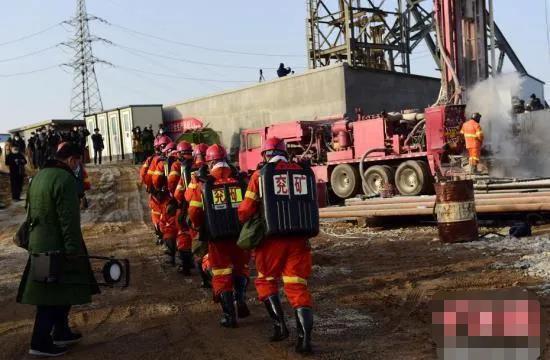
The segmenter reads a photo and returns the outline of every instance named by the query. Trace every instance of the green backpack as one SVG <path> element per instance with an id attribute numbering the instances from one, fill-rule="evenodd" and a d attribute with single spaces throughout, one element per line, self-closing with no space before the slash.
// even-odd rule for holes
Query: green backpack
<path id="1" fill-rule="evenodd" d="M 244 223 L 240 233 L 239 238 L 236 245 L 245 250 L 250 250 L 256 248 L 261 242 L 265 236 L 265 225 L 264 221 L 261 216 L 255 216 Z"/>

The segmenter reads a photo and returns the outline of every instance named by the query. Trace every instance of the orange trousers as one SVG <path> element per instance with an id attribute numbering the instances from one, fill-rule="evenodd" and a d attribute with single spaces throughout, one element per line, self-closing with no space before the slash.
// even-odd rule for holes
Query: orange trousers
<path id="1" fill-rule="evenodd" d="M 176 239 L 177 241 L 177 249 L 180 251 L 191 251 L 192 247 L 192 237 L 191 230 L 186 222 L 185 215 L 184 211 L 182 209 L 178 209 L 177 214 L 177 226 L 178 230 Z"/>
<path id="2" fill-rule="evenodd" d="M 471 147 L 473 148 L 468 148 L 469 160 L 469 164 L 472 166 L 477 166 L 480 160 L 481 148 L 479 147 Z"/>
<path id="3" fill-rule="evenodd" d="M 160 223 L 162 212 L 162 203 L 155 197 L 151 195 L 150 194 L 149 205 L 149 206 L 151 210 L 151 220 L 155 228 L 159 229 L 160 231 Z"/>
<path id="4" fill-rule="evenodd" d="M 212 272 L 212 285 L 215 300 L 219 299 L 221 293 L 229 291 L 233 291 L 233 276 L 249 276 L 249 264 L 250 256 L 249 252 L 239 248 L 236 244 L 236 240 L 223 240 L 208 243 L 208 258 Z"/>
<path id="5" fill-rule="evenodd" d="M 307 278 L 310 276 L 312 268 L 312 256 L 308 241 L 302 237 L 271 237 L 264 240 L 255 250 L 256 267 L 258 274 L 255 284 L 258 294 L 259 300 L 263 301 L 270 296 L 278 294 L 279 288 L 279 281 L 282 278 L 285 293 L 290 303 L 293 308 L 306 307 L 312 307 L 312 298 L 307 286 Z"/>

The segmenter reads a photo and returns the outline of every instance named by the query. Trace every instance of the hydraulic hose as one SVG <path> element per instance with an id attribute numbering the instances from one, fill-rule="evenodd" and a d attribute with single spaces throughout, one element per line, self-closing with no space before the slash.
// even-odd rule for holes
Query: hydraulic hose
<path id="1" fill-rule="evenodd" d="M 420 120 L 411 131 L 407 137 L 404 142 L 404 146 L 407 146 L 409 141 L 413 138 L 412 137 L 418 129 L 419 128 L 423 125 L 425 124 L 426 120 Z"/>
<path id="2" fill-rule="evenodd" d="M 366 183 L 366 179 L 364 173 L 364 162 L 367 156 L 372 153 L 375 152 L 384 152 L 384 153 L 388 150 L 385 148 L 374 148 L 366 151 L 364 155 L 363 155 L 359 164 L 359 168 L 360 176 L 362 181 L 362 185 Z"/>

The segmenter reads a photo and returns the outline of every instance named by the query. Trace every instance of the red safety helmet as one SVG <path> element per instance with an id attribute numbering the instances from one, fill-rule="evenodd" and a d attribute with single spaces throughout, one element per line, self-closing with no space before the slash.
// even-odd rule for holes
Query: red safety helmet
<path id="1" fill-rule="evenodd" d="M 215 144 L 211 146 L 206 150 L 206 160 L 207 162 L 219 160 L 223 160 L 227 157 L 227 153 L 223 146 L 216 144 Z"/>
<path id="2" fill-rule="evenodd" d="M 165 155 L 167 155 L 171 152 L 175 150 L 176 150 L 176 144 L 172 142 L 169 142 L 162 150 Z"/>
<path id="3" fill-rule="evenodd" d="M 165 136 L 160 136 L 158 139 L 157 146 L 162 148 L 164 146 L 169 145 L 167 144 L 172 143 L 172 141 L 169 137 L 164 135 Z"/>
<path id="4" fill-rule="evenodd" d="M 262 144 L 262 148 L 261 150 L 262 154 L 267 151 L 271 151 L 275 150 L 284 152 L 286 153 L 287 152 L 286 145 L 283 140 L 277 137 L 270 137 Z"/>
<path id="5" fill-rule="evenodd" d="M 200 155 L 204 157 L 209 146 L 208 145 L 204 143 L 201 143 L 196 145 L 193 152 L 193 156 L 196 157 Z"/>
<path id="6" fill-rule="evenodd" d="M 184 140 L 180 142 L 179 142 L 177 146 L 177 151 L 180 152 L 192 153 L 193 150 L 191 144 L 188 142 Z"/>

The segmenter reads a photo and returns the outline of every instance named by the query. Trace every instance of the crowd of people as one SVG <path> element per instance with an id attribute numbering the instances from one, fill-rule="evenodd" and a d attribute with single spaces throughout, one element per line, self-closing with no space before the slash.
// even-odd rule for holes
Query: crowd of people
<path id="1" fill-rule="evenodd" d="M 54 125 L 51 125 L 39 128 L 37 132 L 32 132 L 30 137 L 26 143 L 19 133 L 15 133 L 13 137 L 8 138 L 4 147 L 5 164 L 9 168 L 12 197 L 13 201 L 20 201 L 26 175 L 26 166 L 30 165 L 35 169 L 41 169 L 45 167 L 48 162 L 54 159 L 60 145 L 64 143 L 71 143 L 78 149 L 83 159 L 86 159 L 87 149 L 86 144 L 87 138 L 90 134 L 88 130 L 83 126 L 76 126 L 68 131 L 58 131 Z M 86 171 L 83 165 L 76 170 L 75 174 L 79 180 L 79 192 L 84 205 L 86 205 L 85 190 L 89 186 Z"/>
<path id="2" fill-rule="evenodd" d="M 275 138 L 268 139 L 262 148 L 263 166 L 248 178 L 229 162 L 226 150 L 220 145 L 191 144 L 185 141 L 174 143 L 168 136 L 159 135 L 153 145 L 155 153 L 147 158 L 141 167 L 140 180 L 147 190 L 151 212 L 151 218 L 156 236 L 155 243 L 165 247 L 166 263 L 177 268 L 178 272 L 185 276 L 191 275 L 196 271 L 202 280 L 203 287 L 212 288 L 214 301 L 221 304 L 221 327 L 236 328 L 239 319 L 243 319 L 251 315 L 245 298 L 250 278 L 249 262 L 254 261 L 257 272 L 255 283 L 259 300 L 264 303 L 273 328 L 270 341 L 282 341 L 288 337 L 289 333 L 279 295 L 279 280 L 283 282 L 285 294 L 294 310 L 297 327 L 296 353 L 311 353 L 311 334 L 313 325 L 312 298 L 307 285 L 307 280 L 311 272 L 312 262 L 309 238 L 313 233 L 303 228 L 278 229 L 277 224 L 290 222 L 276 217 L 286 215 L 269 212 L 263 199 L 278 196 L 278 201 L 309 201 L 304 197 L 288 197 L 289 189 L 293 186 L 288 177 L 290 171 L 307 179 L 314 179 L 311 170 L 289 160 L 285 144 L 282 140 Z M 276 185 L 266 185 L 266 179 L 279 179 Z M 313 199 L 309 205 L 317 211 L 317 202 Z M 243 245 L 241 238 L 252 239 Z M 269 175 L 259 176 L 263 171 L 269 171 Z M 285 214 L 294 217 L 298 214 Z"/>
<path id="3" fill-rule="evenodd" d="M 132 129 L 132 149 L 134 157 L 134 164 L 140 164 L 143 162 L 154 153 L 154 144 L 155 138 L 163 135 L 165 131 L 163 125 L 161 124 L 156 134 L 154 133 L 152 125 L 150 125 L 142 130 L 140 126 L 138 126 Z"/>

